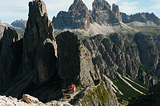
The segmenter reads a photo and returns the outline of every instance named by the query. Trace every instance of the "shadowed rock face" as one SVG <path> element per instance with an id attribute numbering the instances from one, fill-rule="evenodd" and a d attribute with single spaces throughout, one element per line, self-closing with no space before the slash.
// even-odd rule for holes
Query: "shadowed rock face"
<path id="1" fill-rule="evenodd" d="M 95 22 L 101 25 L 103 24 L 107 25 L 108 24 L 112 24 L 120 22 L 117 20 L 119 19 L 117 19 L 115 14 L 111 11 L 111 7 L 107 1 L 103 0 L 94 0 L 94 2 L 92 4 L 92 10 L 93 8 L 92 12 L 92 16 Z"/>
<path id="2" fill-rule="evenodd" d="M 51 23 L 48 19 L 47 10 L 46 11 L 46 6 L 43 1 L 39 0 L 35 0 L 35 1 L 29 3 L 29 17 L 27 22 L 27 26 L 25 32 L 23 42 L 23 71 L 24 75 L 28 75 L 27 74 L 34 71 L 35 76 L 37 76 L 37 78 L 34 78 L 36 83 L 46 81 L 52 74 L 56 65 L 56 59 L 57 61 L 56 52 L 56 44 L 55 39 L 53 35 L 53 27 Z"/>
<path id="3" fill-rule="evenodd" d="M 0 90 L 0 92 L 6 89 L 11 83 L 12 82 L 17 78 L 18 74 L 21 70 L 22 60 L 23 41 L 21 39 L 20 41 L 21 37 L 15 30 L 14 30 L 10 28 L 8 28 L 6 27 L 4 31 L 3 37 L 0 41 L 0 87 L 1 85 Z"/>
<path id="4" fill-rule="evenodd" d="M 69 12 L 60 11 L 57 16 L 58 17 L 54 17 L 52 21 L 53 24 L 56 29 L 70 28 L 73 29 L 88 29 L 90 27 L 90 23 L 93 23 L 93 20 L 89 12 L 87 7 L 86 6 L 83 2 L 82 0 L 74 0 L 74 2 L 70 7 L 68 11 Z"/>
<path id="5" fill-rule="evenodd" d="M 92 62 L 91 56 L 88 50 L 82 43 L 79 39 L 77 35 L 73 33 L 68 32 L 64 32 L 57 36 L 58 54 L 59 61 L 58 62 L 59 72 L 58 72 L 60 77 L 65 80 L 68 84 L 73 83 L 77 84 L 77 85 L 90 86 L 88 85 L 95 86 L 94 81 L 98 79 L 100 80 L 101 78 L 97 69 L 96 71 Z"/>

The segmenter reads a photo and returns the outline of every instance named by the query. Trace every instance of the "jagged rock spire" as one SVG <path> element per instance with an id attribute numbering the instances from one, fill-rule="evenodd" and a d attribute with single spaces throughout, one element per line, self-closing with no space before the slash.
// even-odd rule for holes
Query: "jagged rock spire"
<path id="1" fill-rule="evenodd" d="M 119 23 L 118 19 L 117 19 L 115 14 L 111 11 L 111 7 L 107 1 L 105 0 L 94 0 L 94 2 L 92 4 L 92 16 L 95 22 L 101 25 L 103 24 L 106 25 L 111 24 L 112 25 L 116 23 L 116 24 Z"/>
<path id="2" fill-rule="evenodd" d="M 23 55 L 23 71 L 25 75 L 29 73 L 34 72 L 35 76 L 37 76 L 37 77 L 33 79 L 37 82 L 42 82 L 47 80 L 52 74 L 55 66 L 54 62 L 56 61 L 56 44 L 53 31 L 53 27 L 51 23 L 48 18 L 47 11 L 45 3 L 41 0 L 34 0 L 36 1 L 29 2 L 29 16 L 26 29 L 25 32 L 23 42 L 24 40 Z"/>
<path id="3" fill-rule="evenodd" d="M 19 67 L 22 62 L 21 63 L 22 55 L 22 44 L 24 44 L 20 41 L 21 37 L 15 30 L 8 27 L 5 27 L 2 39 L 0 39 L 0 92 L 7 88 L 7 86 L 11 84 L 11 82 L 15 80 L 18 72 L 20 67 Z M 15 73 L 16 71 L 17 73 Z"/>
<path id="4" fill-rule="evenodd" d="M 112 4 L 112 11 L 116 16 L 119 21 L 122 22 L 122 15 L 119 10 L 119 6 L 114 4 Z"/>

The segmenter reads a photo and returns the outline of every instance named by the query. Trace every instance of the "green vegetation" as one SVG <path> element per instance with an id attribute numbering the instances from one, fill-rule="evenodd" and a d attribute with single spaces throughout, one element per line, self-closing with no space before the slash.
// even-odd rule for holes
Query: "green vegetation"
<path id="1" fill-rule="evenodd" d="M 136 91 L 125 83 L 122 79 L 117 76 L 118 77 L 114 78 L 108 76 L 118 88 L 123 94 L 123 95 L 116 93 L 116 95 L 118 99 L 119 102 L 122 103 L 122 101 L 127 101 L 133 98 L 136 98 L 143 95 L 141 94 L 140 93 Z M 131 85 L 142 92 L 144 91 L 144 93 L 148 92 L 148 91 L 142 88 L 138 88 L 140 87 L 135 84 L 129 81 L 128 81 Z M 139 84 L 142 86 L 144 85 Z"/>
<path id="2" fill-rule="evenodd" d="M 93 100 L 94 102 L 95 98 L 97 101 L 97 99 L 105 104 L 107 104 L 107 102 L 109 99 L 110 97 L 112 99 L 117 97 L 112 96 L 109 90 L 111 89 L 109 88 L 106 89 L 104 85 L 104 84 L 103 80 L 97 87 L 91 87 L 85 92 L 87 92 L 83 99 L 83 103 L 81 102 L 79 102 L 83 105 L 82 106 L 85 104 L 87 105 L 87 100 Z"/>
<path id="3" fill-rule="evenodd" d="M 55 37 L 60 34 L 60 31 L 56 30 L 54 30 L 54 35 Z"/>
<path id="4" fill-rule="evenodd" d="M 88 38 L 93 37 L 91 36 L 79 36 L 79 39 L 82 41 Z"/>
<path id="5" fill-rule="evenodd" d="M 128 47 L 135 48 L 136 48 L 131 42 L 127 41 L 126 42 Z"/>
<path id="6" fill-rule="evenodd" d="M 82 88 L 82 86 L 80 85 L 76 85 L 76 92 L 79 92 Z"/>
<path id="7" fill-rule="evenodd" d="M 132 80 L 135 82 L 148 89 L 150 88 L 150 87 L 144 84 L 137 78 L 138 79 Z"/>
<path id="8" fill-rule="evenodd" d="M 128 82 L 137 89 L 145 94 L 149 93 L 148 92 L 147 88 L 148 90 L 148 87 L 145 89 L 130 81 L 126 79 L 127 81 Z M 140 84 L 139 83 L 139 85 L 140 85 Z M 142 85 L 141 84 L 141 86 L 142 86 Z M 144 87 L 144 86 L 143 85 L 143 87 Z"/>

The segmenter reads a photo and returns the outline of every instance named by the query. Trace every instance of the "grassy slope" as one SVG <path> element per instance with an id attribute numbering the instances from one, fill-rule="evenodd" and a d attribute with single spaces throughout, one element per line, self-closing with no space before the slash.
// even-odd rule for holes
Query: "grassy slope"
<path id="1" fill-rule="evenodd" d="M 143 95 L 139 93 L 126 84 L 124 81 L 117 76 L 117 78 L 114 78 L 114 79 L 110 77 L 109 77 L 118 88 L 123 94 L 124 95 L 121 95 L 117 93 L 116 94 L 117 98 L 118 96 L 118 100 L 120 103 L 124 100 L 127 101 L 133 98 L 136 98 L 140 96 L 144 96 Z M 140 91 L 146 94 L 148 91 L 148 90 L 142 88 L 130 81 L 126 79 L 124 79 L 128 82 L 134 87 Z M 142 86 L 146 88 L 147 87 L 142 84 L 143 83 L 138 83 L 140 82 L 138 81 L 135 82 Z"/>

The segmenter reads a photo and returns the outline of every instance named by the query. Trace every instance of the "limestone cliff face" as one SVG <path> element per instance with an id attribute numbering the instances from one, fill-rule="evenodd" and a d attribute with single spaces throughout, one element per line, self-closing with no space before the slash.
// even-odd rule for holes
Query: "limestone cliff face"
<path id="1" fill-rule="evenodd" d="M 118 23 L 119 22 L 117 18 L 116 19 L 116 15 L 112 12 L 111 7 L 107 1 L 105 0 L 94 0 L 94 2 L 92 4 L 92 16 L 95 22 L 101 25 L 104 24 L 105 25 Z"/>
<path id="2" fill-rule="evenodd" d="M 27 26 L 25 32 L 23 40 L 23 71 L 24 75 L 26 75 L 34 71 L 35 76 L 37 76 L 37 79 L 36 77 L 34 78 L 36 83 L 43 82 L 47 80 L 52 74 L 56 65 L 56 59 L 57 61 L 56 52 L 56 44 L 53 31 L 53 27 L 51 23 L 48 19 L 48 17 L 45 3 L 41 0 L 36 0 L 34 1 L 29 3 L 29 17 L 27 22 Z"/>
<path id="3" fill-rule="evenodd" d="M 88 29 L 90 27 L 90 23 L 94 22 L 93 21 L 93 20 L 89 12 L 87 7 L 86 6 L 83 2 L 82 0 L 74 0 L 74 2 L 70 7 L 68 11 L 69 12 L 60 11 L 57 16 L 58 17 L 54 17 L 52 21 L 53 24 L 56 29 L 70 28 L 73 29 Z"/>
<path id="4" fill-rule="evenodd" d="M 148 58 L 153 59 L 153 61 L 152 63 L 155 65 L 157 65 L 157 60 L 154 64 L 155 59 L 151 56 L 152 54 L 151 52 L 146 59 L 145 54 L 147 52 L 142 52 L 139 46 L 145 44 L 143 45 L 148 45 L 144 43 L 142 44 L 138 44 L 135 40 L 137 35 L 133 35 L 115 34 L 117 33 L 109 35 L 106 39 L 103 35 L 98 35 L 89 39 L 84 40 L 83 42 L 84 44 L 88 49 L 91 53 L 93 64 L 97 66 L 100 71 L 106 75 L 113 76 L 115 76 L 115 71 L 118 71 L 122 76 L 126 76 L 128 75 L 134 79 L 138 78 L 140 80 L 145 84 L 148 85 L 152 85 L 156 84 L 158 80 L 157 79 L 155 75 L 153 74 L 154 70 L 153 71 L 152 67 L 147 67 L 150 69 L 145 69 L 147 68 L 143 67 L 147 65 L 143 64 L 142 58 L 146 61 Z M 140 55 L 143 54 L 144 56 L 144 58 Z M 149 47 L 148 50 L 150 50 Z"/>
<path id="5" fill-rule="evenodd" d="M 10 28 L 8 28 L 6 27 L 4 31 L 3 37 L 0 41 L 0 87 L 1 85 L 0 90 L 0 92 L 6 89 L 11 83 L 12 82 L 17 78 L 19 72 L 21 71 L 22 59 L 23 42 L 21 39 L 20 41 L 21 37 L 15 30 L 14 30 Z"/>

